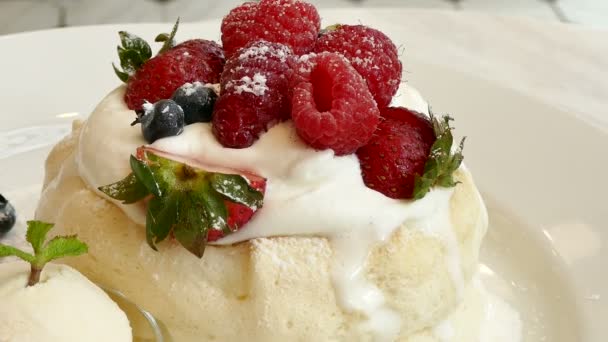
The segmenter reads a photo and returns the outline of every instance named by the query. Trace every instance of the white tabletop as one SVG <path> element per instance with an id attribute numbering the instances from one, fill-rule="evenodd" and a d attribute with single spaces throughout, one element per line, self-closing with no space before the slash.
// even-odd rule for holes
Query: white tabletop
<path id="1" fill-rule="evenodd" d="M 403 44 L 407 71 L 408 56 L 453 69 L 495 82 L 502 86 L 516 90 L 571 113 L 596 126 L 608 130 L 608 30 L 592 29 L 570 24 L 544 22 L 540 21 L 475 13 L 429 10 L 409 10 L 377 9 L 372 12 L 377 23 L 395 21 L 408 28 Z M 374 22 L 366 23 L 373 26 Z"/>

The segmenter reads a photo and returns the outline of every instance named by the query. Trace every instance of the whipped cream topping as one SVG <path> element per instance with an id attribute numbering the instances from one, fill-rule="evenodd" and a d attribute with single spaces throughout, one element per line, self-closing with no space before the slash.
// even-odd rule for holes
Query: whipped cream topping
<path id="1" fill-rule="evenodd" d="M 458 255 L 458 246 L 451 235 L 452 229 L 449 217 L 449 200 L 453 190 L 436 188 L 419 201 L 394 200 L 366 187 L 362 179 L 357 155 L 337 156 L 331 150 L 315 151 L 300 140 L 290 122 L 284 122 L 273 127 L 252 146 L 245 149 L 224 148 L 215 138 L 208 123 L 199 123 L 186 126 L 183 133 L 178 136 L 161 139 L 152 144 L 154 148 L 209 164 L 256 173 L 268 179 L 263 208 L 257 212 L 245 228 L 216 242 L 218 244 L 229 244 L 261 237 L 298 235 L 328 237 L 334 250 L 332 274 L 337 298 L 344 309 L 361 311 L 370 319 L 360 326 L 380 340 L 394 340 L 400 331 L 401 324 L 399 316 L 386 305 L 382 291 L 365 279 L 363 271 L 370 248 L 377 243 L 387 240 L 397 227 L 409 222 L 435 236 L 445 236 L 444 241 L 449 245 L 450 255 L 457 257 L 447 262 L 457 290 L 464 287 Z M 123 102 L 124 87 L 120 87 L 105 98 L 85 123 L 80 139 L 77 161 L 81 177 L 93 189 L 120 180 L 130 173 L 128 158 L 140 146 L 146 144 L 138 126 L 129 126 L 135 115 Z M 427 105 L 418 92 L 408 86 L 403 86 L 393 105 L 401 105 L 427 114 Z M 113 200 L 134 221 L 143 225 L 145 221 L 145 208 L 141 204 L 125 205 Z"/>

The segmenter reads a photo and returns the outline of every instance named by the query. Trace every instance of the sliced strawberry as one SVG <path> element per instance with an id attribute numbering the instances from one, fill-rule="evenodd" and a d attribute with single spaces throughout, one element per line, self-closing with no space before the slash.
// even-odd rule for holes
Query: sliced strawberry
<path id="1" fill-rule="evenodd" d="M 112 198 L 128 203 L 134 203 L 152 195 L 148 205 L 146 224 L 147 241 L 152 248 L 156 250 L 156 244 L 171 235 L 187 249 L 195 255 L 202 257 L 207 242 L 214 241 L 244 227 L 258 209 L 262 208 L 266 180 L 254 174 L 223 168 L 205 166 L 200 162 L 169 154 L 147 147 L 141 147 L 136 152 L 136 156 L 132 156 L 130 161 L 132 173 L 121 181 L 98 188 Z"/>

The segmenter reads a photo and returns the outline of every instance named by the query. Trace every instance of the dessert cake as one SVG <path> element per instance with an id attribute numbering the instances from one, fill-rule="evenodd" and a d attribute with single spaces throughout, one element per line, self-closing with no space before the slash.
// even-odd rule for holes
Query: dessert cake
<path id="1" fill-rule="evenodd" d="M 96 282 L 119 290 L 164 323 L 176 341 L 443 341 L 446 320 L 452 322 L 449 333 L 457 342 L 478 339 L 483 303 L 475 280 L 480 246 L 488 224 L 486 209 L 469 171 L 462 165 L 462 143 L 454 142 L 450 117 L 434 115 L 416 90 L 403 83 L 401 64 L 396 46 L 383 32 L 361 25 L 333 25 L 321 30 L 320 17 L 313 5 L 300 1 L 264 0 L 244 4 L 232 10 L 222 21 L 222 44 L 199 38 L 176 44 L 177 22 L 172 32 L 156 37 L 163 45 L 154 57 L 146 41 L 130 33 L 120 32 L 119 63 L 114 72 L 126 83 L 106 96 L 85 122 L 75 122 L 72 133 L 54 148 L 47 159 L 43 194 L 36 213 L 37 219 L 54 222 L 61 234 L 76 234 L 89 244 L 89 254 L 65 261 Z"/>

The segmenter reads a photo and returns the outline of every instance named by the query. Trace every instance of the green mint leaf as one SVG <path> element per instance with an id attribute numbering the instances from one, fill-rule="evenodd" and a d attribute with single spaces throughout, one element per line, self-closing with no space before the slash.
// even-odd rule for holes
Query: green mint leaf
<path id="1" fill-rule="evenodd" d="M 167 199 L 154 198 L 149 202 L 146 220 L 146 235 L 148 244 L 155 250 L 157 251 L 156 244 L 164 240 L 169 234 L 173 225 L 177 219 L 179 201 L 180 195 L 173 192 Z"/>
<path id="2" fill-rule="evenodd" d="M 82 241 L 78 240 L 76 236 L 57 236 L 49 241 L 45 246 L 40 255 L 36 255 L 36 259 L 45 263 L 49 262 L 53 260 L 69 256 L 77 256 L 88 252 L 88 246 Z"/>
<path id="3" fill-rule="evenodd" d="M 186 197 L 179 204 L 177 223 L 174 230 L 174 236 L 180 244 L 193 254 L 200 258 L 203 256 L 207 241 L 207 237 L 210 227 L 204 216 L 200 215 L 202 207 L 197 206 L 190 198 Z"/>
<path id="4" fill-rule="evenodd" d="M 458 148 L 452 153 L 453 137 L 450 123 L 453 119 L 447 115 L 439 119 L 433 115 L 432 111 L 429 108 L 430 117 L 435 133 L 436 139 L 431 148 L 428 159 L 425 164 L 423 175 L 417 175 L 415 179 L 413 194 L 413 199 L 419 199 L 424 197 L 430 190 L 433 186 L 452 187 L 458 184 L 453 178 L 453 174 L 460 166 L 463 160 L 462 150 L 464 146 L 464 137 L 461 141 Z"/>
<path id="5" fill-rule="evenodd" d="M 127 82 L 129 78 L 129 74 L 120 70 L 112 63 L 113 68 L 115 73 L 122 82 Z"/>
<path id="6" fill-rule="evenodd" d="M 165 34 L 167 33 L 160 34 L 156 37 L 155 41 L 160 42 L 164 42 L 163 46 L 161 48 L 158 53 L 159 54 L 169 50 L 175 46 L 175 35 L 176 35 L 180 20 L 179 16 L 174 25 L 170 34 Z"/>
<path id="7" fill-rule="evenodd" d="M 243 204 L 253 208 L 257 208 L 261 206 L 263 199 L 263 195 L 249 185 L 245 178 L 239 175 L 232 175 L 216 173 L 210 177 L 210 183 L 214 190 L 235 202 Z"/>
<path id="8" fill-rule="evenodd" d="M 104 186 L 98 188 L 101 192 L 114 199 L 122 201 L 123 204 L 129 204 L 134 203 L 144 198 L 150 194 L 148 190 L 137 178 L 134 173 L 130 173 L 127 177 L 120 181 L 115 183 Z"/>
<path id="9" fill-rule="evenodd" d="M 130 165 L 133 172 L 138 181 L 142 183 L 146 189 L 156 197 L 161 197 L 162 193 L 158 182 L 154 174 L 149 166 L 144 162 L 139 160 L 135 156 L 131 155 L 130 160 Z"/>
<path id="10" fill-rule="evenodd" d="M 87 245 L 76 238 L 76 236 L 57 236 L 45 244 L 46 237 L 49 231 L 53 228 L 53 224 L 40 221 L 36 221 L 32 220 L 27 222 L 28 228 L 26 234 L 26 239 L 32 246 L 34 251 L 33 255 L 20 250 L 14 247 L 0 244 L 0 257 L 15 256 L 31 264 L 31 270 L 27 285 L 32 286 L 38 283 L 44 266 L 50 261 L 67 256 L 75 256 L 80 255 L 89 251 Z"/>
<path id="11" fill-rule="evenodd" d="M 148 43 L 143 39 L 133 34 L 129 33 L 125 31 L 120 31 L 119 35 L 121 42 L 122 47 L 126 50 L 132 50 L 136 52 L 140 55 L 143 60 L 147 60 L 151 58 L 152 54 L 152 51 Z"/>
<path id="12" fill-rule="evenodd" d="M 4 257 L 13 256 L 17 257 L 25 261 L 30 263 L 34 262 L 35 258 L 34 256 L 21 250 L 11 246 L 0 244 L 0 257 Z"/>
<path id="13" fill-rule="evenodd" d="M 31 220 L 27 222 L 27 226 L 26 239 L 32 246 L 35 254 L 40 254 L 49 231 L 53 228 L 54 224 L 38 221 Z"/>

